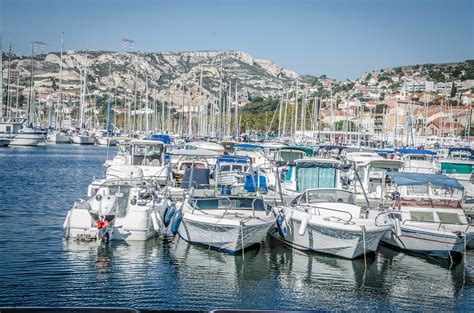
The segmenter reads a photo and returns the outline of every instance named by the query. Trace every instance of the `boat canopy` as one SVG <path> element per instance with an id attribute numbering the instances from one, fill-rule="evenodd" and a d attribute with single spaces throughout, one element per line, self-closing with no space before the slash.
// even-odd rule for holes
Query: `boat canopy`
<path id="1" fill-rule="evenodd" d="M 171 137 L 167 134 L 152 134 L 150 138 L 150 140 L 152 140 L 157 141 L 155 140 L 161 141 L 165 144 L 170 144 L 171 142 Z"/>
<path id="2" fill-rule="evenodd" d="M 340 161 L 336 160 L 322 159 L 298 159 L 300 160 L 295 160 L 295 163 L 298 168 L 331 168 L 338 169 L 343 171 L 347 171 L 351 168 L 351 164 L 345 164 Z"/>
<path id="3" fill-rule="evenodd" d="M 203 157 L 218 157 L 220 154 L 214 151 L 202 149 L 195 150 L 177 149 L 179 150 L 174 150 L 169 152 L 170 155 L 188 156 Z"/>
<path id="4" fill-rule="evenodd" d="M 464 188 L 456 179 L 440 174 L 411 173 L 405 172 L 390 172 L 386 174 L 394 181 L 397 186 L 407 186 L 426 185 L 431 184 L 431 185 L 443 188 L 453 188 L 463 190 Z"/>
<path id="5" fill-rule="evenodd" d="M 239 163 L 250 164 L 252 163 L 252 159 L 250 157 L 246 156 L 235 156 L 225 155 L 227 156 L 222 156 L 217 159 L 217 164 L 222 163 Z"/>
<path id="6" fill-rule="evenodd" d="M 304 152 L 306 156 L 313 156 L 314 154 L 314 150 L 312 147 L 306 146 L 295 145 L 293 146 L 284 146 L 279 149 L 281 151 L 292 150 L 296 150 Z"/>
<path id="7" fill-rule="evenodd" d="M 413 154 L 426 155 L 430 155 L 434 156 L 438 154 L 437 153 L 433 151 L 428 150 L 414 149 L 395 149 L 395 151 L 401 154 Z"/>

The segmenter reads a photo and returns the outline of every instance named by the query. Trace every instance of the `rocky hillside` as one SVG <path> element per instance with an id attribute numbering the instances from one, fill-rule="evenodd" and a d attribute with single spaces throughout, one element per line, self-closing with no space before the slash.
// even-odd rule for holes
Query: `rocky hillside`
<path id="1" fill-rule="evenodd" d="M 183 84 L 187 99 L 197 99 L 201 68 L 203 73 L 204 96 L 208 98 L 218 95 L 221 72 L 225 88 L 231 81 L 233 94 L 237 83 L 240 96 L 268 96 L 273 95 L 295 80 L 299 76 L 294 71 L 280 67 L 267 60 L 254 58 L 248 53 L 236 51 L 170 52 L 164 53 L 138 53 L 95 51 L 69 51 L 63 54 L 63 84 L 64 92 L 72 94 L 78 92 L 82 73 L 86 68 L 89 92 L 97 89 L 106 90 L 111 76 L 114 81 L 112 87 L 121 95 L 131 95 L 134 88 L 136 74 L 139 92 L 144 92 L 147 79 L 150 93 L 155 89 L 159 99 L 168 99 L 170 91 L 175 104 L 180 101 Z M 58 53 L 50 53 L 36 56 L 34 61 L 35 75 L 35 85 L 38 91 L 57 88 L 61 60 Z M 20 71 L 21 85 L 26 86 L 30 75 L 31 63 L 31 57 L 12 54 L 11 69 Z M 3 70 L 5 79 L 8 63 L 8 54 L 3 52 Z M 109 66 L 112 73 L 109 77 Z"/>

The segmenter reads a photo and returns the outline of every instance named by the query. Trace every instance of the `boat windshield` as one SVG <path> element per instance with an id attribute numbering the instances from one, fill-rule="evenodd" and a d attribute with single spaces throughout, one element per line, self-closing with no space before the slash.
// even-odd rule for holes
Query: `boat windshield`
<path id="1" fill-rule="evenodd" d="M 219 210 L 224 210 L 228 209 L 235 210 L 250 210 L 255 209 L 255 211 L 271 211 L 271 206 L 265 203 L 262 199 L 250 198 L 209 198 L 197 199 L 195 198 L 190 200 L 191 205 L 198 209 L 205 210 L 210 210 L 214 209 Z"/>
<path id="2" fill-rule="evenodd" d="M 305 194 L 307 203 L 321 203 L 325 202 L 326 203 L 337 202 L 349 204 L 355 204 L 355 200 L 352 192 L 344 190 L 336 189 L 317 189 L 313 190 L 307 190 L 300 200 L 305 201 Z"/>

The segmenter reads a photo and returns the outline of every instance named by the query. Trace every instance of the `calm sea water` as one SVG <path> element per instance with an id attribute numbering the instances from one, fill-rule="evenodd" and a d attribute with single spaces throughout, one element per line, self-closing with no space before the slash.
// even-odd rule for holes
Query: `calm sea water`
<path id="1" fill-rule="evenodd" d="M 311 310 L 319 309 L 374 310 L 472 310 L 474 301 L 474 251 L 469 251 L 464 262 L 451 268 L 448 264 L 385 249 L 368 259 L 366 271 L 363 260 L 350 261 L 324 256 L 293 251 L 270 240 L 260 249 L 246 252 L 244 256 L 232 256 L 190 245 L 177 238 L 165 241 L 159 238 L 142 243 L 116 243 L 100 246 L 96 243 L 64 242 L 62 225 L 67 211 L 76 199 L 85 196 L 87 187 L 93 176 L 101 176 L 104 170 L 103 164 L 107 156 L 106 148 L 69 145 L 51 145 L 46 148 L 0 148 L 0 306 L 124 306 L 148 310 L 204 310 L 218 308 Z"/>

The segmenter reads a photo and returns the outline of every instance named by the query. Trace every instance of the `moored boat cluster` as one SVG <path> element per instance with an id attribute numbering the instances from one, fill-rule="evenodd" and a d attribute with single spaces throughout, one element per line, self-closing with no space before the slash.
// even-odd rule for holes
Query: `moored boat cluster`
<path id="1" fill-rule="evenodd" d="M 120 142 L 116 155 L 105 163 L 105 175 L 101 178 L 94 178 L 89 186 L 86 199 L 76 201 L 67 214 L 64 225 L 67 240 L 146 240 L 156 236 L 178 236 L 186 241 L 229 253 L 239 253 L 264 241 L 268 236 L 298 250 L 313 251 L 349 259 L 357 258 L 376 251 L 381 243 L 397 249 L 453 260 L 459 259 L 466 250 L 474 247 L 474 228 L 471 224 L 472 200 L 471 174 L 474 163 L 469 149 L 448 149 L 442 158 L 441 152 L 414 149 L 378 150 L 329 146 L 292 146 L 280 143 L 254 143 L 195 141 L 187 142 L 164 135 L 156 135 L 146 140 L 134 139 Z"/>

